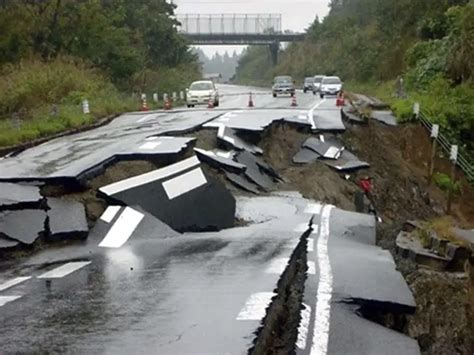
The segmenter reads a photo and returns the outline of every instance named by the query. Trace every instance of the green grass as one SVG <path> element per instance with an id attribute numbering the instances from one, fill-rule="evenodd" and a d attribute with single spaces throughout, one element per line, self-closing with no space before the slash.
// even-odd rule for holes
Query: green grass
<path id="1" fill-rule="evenodd" d="M 30 61 L 2 68 L 0 79 L 0 147 L 16 145 L 76 128 L 90 125 L 101 118 L 120 113 L 140 110 L 140 98 L 133 98 L 131 94 L 122 94 L 105 76 L 93 69 L 69 59 L 60 58 L 52 62 Z M 90 105 L 91 114 L 82 114 L 82 102 L 86 98 Z M 162 102 L 156 103 L 152 102 L 150 93 L 148 103 L 149 109 L 157 109 L 162 108 Z M 184 77 L 174 77 L 180 85 Z M 57 115 L 53 115 L 53 106 L 57 106 Z M 171 78 L 166 86 L 173 87 Z"/>

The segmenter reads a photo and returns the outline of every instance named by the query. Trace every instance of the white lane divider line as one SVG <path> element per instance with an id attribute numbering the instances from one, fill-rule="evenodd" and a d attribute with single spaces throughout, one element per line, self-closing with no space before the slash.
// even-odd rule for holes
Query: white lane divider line
<path id="1" fill-rule="evenodd" d="M 121 208 L 121 206 L 108 206 L 104 213 L 101 215 L 100 219 L 105 222 L 107 223 L 111 223 L 114 218 Z"/>
<path id="2" fill-rule="evenodd" d="M 99 245 L 99 247 L 110 248 L 118 248 L 124 245 L 131 236 L 144 217 L 143 214 L 131 208 L 127 207 L 125 209 L 111 228 L 106 235 Z"/>
<path id="3" fill-rule="evenodd" d="M 251 295 L 246 302 L 246 303 L 239 313 L 236 319 L 239 320 L 249 320 L 258 321 L 264 318 L 268 307 L 272 299 L 276 294 L 272 292 L 262 292 L 260 293 L 256 293 Z"/>
<path id="4" fill-rule="evenodd" d="M 120 181 L 116 183 L 102 187 L 99 190 L 103 193 L 109 195 L 113 195 L 123 191 L 147 184 L 158 180 L 166 178 L 172 175 L 177 174 L 183 171 L 194 167 L 199 165 L 200 163 L 199 159 L 195 156 L 187 159 L 166 167 L 144 174 Z"/>
<path id="5" fill-rule="evenodd" d="M 70 262 L 62 265 L 39 276 L 36 278 L 43 279 L 51 279 L 62 278 L 88 265 L 92 262 L 88 261 L 86 262 Z"/>
<path id="6" fill-rule="evenodd" d="M 1 307 L 10 302 L 12 302 L 22 297 L 23 296 L 0 296 L 0 307 Z"/>
<path id="7" fill-rule="evenodd" d="M 322 209 L 322 205 L 317 203 L 310 203 L 305 207 L 304 212 L 305 214 L 318 215 L 320 214 Z"/>
<path id="8" fill-rule="evenodd" d="M 266 268 L 265 273 L 270 274 L 275 274 L 279 275 L 283 274 L 283 273 L 287 267 L 290 259 L 288 258 L 278 258 L 271 261 L 270 265 Z"/>
<path id="9" fill-rule="evenodd" d="M 312 234 L 318 234 L 319 232 L 319 225 L 315 224 L 312 224 L 311 228 L 313 229 Z"/>
<path id="10" fill-rule="evenodd" d="M 208 183 L 200 167 L 189 172 L 167 181 L 163 183 L 163 187 L 169 199 L 171 200 L 184 194 Z"/>
<path id="11" fill-rule="evenodd" d="M 163 143 L 161 142 L 157 142 L 150 141 L 145 143 L 139 147 L 139 150 L 154 150 Z"/>
<path id="12" fill-rule="evenodd" d="M 303 303 L 304 308 L 301 312 L 301 320 L 298 329 L 298 335 L 296 344 L 298 348 L 302 350 L 306 349 L 307 339 L 308 334 L 311 315 L 311 307 Z"/>
<path id="13" fill-rule="evenodd" d="M 293 232 L 303 233 L 309 230 L 310 227 L 309 227 L 308 223 L 304 223 L 297 225 L 293 230 Z"/>
<path id="14" fill-rule="evenodd" d="M 310 252 L 314 252 L 314 242 L 315 242 L 314 238 L 308 238 L 307 247 L 307 251 Z"/>
<path id="15" fill-rule="evenodd" d="M 0 292 L 8 289 L 24 282 L 32 278 L 28 276 L 29 277 L 18 277 L 7 281 L 1 284 L 0 285 Z"/>
<path id="16" fill-rule="evenodd" d="M 315 109 L 316 109 L 325 102 L 326 102 L 326 99 L 323 99 L 323 100 L 319 102 L 314 106 L 310 109 L 308 113 L 309 123 L 311 123 L 312 129 L 317 129 L 314 119 L 314 113 Z"/>
<path id="17" fill-rule="evenodd" d="M 328 252 L 328 242 L 330 230 L 330 216 L 333 206 L 324 206 L 321 217 L 320 234 L 317 244 L 317 253 L 319 273 L 319 281 L 317 291 L 317 298 L 315 312 L 315 325 L 313 335 L 312 345 L 310 355 L 323 355 L 327 354 L 329 338 L 330 324 L 330 306 L 332 295 L 332 291 L 333 277 Z"/>

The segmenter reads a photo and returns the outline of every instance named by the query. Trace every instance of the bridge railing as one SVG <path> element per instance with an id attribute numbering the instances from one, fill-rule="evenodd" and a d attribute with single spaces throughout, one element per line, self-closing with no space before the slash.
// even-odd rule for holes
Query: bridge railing
<path id="1" fill-rule="evenodd" d="M 176 16 L 181 25 L 179 29 L 181 33 L 190 34 L 257 34 L 282 33 L 282 14 L 185 14 Z"/>

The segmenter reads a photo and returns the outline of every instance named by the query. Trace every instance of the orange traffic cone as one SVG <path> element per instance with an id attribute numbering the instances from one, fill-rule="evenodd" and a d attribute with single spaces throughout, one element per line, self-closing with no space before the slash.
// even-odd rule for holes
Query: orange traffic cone
<path id="1" fill-rule="evenodd" d="M 172 109 L 172 105 L 170 99 L 168 98 L 166 98 L 164 105 L 164 109 L 166 110 L 170 110 Z"/>
<path id="2" fill-rule="evenodd" d="M 147 101 L 145 97 L 143 97 L 141 101 L 142 101 L 141 107 L 141 111 L 149 111 L 148 104 L 147 106 Z"/>
<path id="3" fill-rule="evenodd" d="M 338 107 L 345 106 L 345 100 L 344 93 L 341 91 L 338 95 L 336 101 L 336 106 Z"/>
<path id="4" fill-rule="evenodd" d="M 291 106 L 294 107 L 298 106 L 297 103 L 296 99 L 296 95 L 295 94 L 292 98 Z"/>
<path id="5" fill-rule="evenodd" d="M 249 96 L 248 107 L 254 107 L 253 96 L 252 98 L 252 93 L 249 93 Z"/>
<path id="6" fill-rule="evenodd" d="M 208 104 L 208 108 L 210 109 L 214 108 L 214 102 L 212 98 L 209 98 Z"/>

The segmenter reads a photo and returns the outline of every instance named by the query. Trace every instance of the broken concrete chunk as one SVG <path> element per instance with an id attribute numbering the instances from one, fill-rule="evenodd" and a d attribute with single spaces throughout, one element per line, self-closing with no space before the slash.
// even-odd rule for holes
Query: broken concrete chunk
<path id="1" fill-rule="evenodd" d="M 387 125 L 393 126 L 397 126 L 397 119 L 394 115 L 392 111 L 372 111 L 371 114 L 371 118 L 381 122 Z"/>
<path id="2" fill-rule="evenodd" d="M 257 185 L 256 185 L 250 181 L 244 176 L 232 173 L 226 172 L 226 176 L 228 180 L 238 187 L 255 194 L 259 194 L 260 193 Z"/>
<path id="3" fill-rule="evenodd" d="M 350 122 L 357 123 L 365 123 L 365 120 L 359 115 L 354 107 L 351 106 L 347 106 L 342 108 L 341 112 L 342 118 Z"/>
<path id="4" fill-rule="evenodd" d="M 310 149 L 319 154 L 321 157 L 329 159 L 338 159 L 341 155 L 345 148 L 334 146 L 329 143 L 325 142 L 313 137 L 311 137 L 304 142 L 303 147 Z"/>
<path id="5" fill-rule="evenodd" d="M 308 164 L 314 162 L 318 159 L 319 159 L 320 155 L 312 150 L 307 148 L 302 148 L 293 158 L 293 162 L 297 164 Z"/>
<path id="6" fill-rule="evenodd" d="M 244 140 L 237 136 L 236 131 L 223 125 L 221 125 L 218 130 L 218 139 L 227 144 L 228 145 L 230 144 L 234 148 L 241 150 L 246 150 L 252 153 L 259 154 L 263 154 L 263 150 L 255 145 L 245 142 Z"/>
<path id="7" fill-rule="evenodd" d="M 0 236 L 0 254 L 3 252 L 5 252 L 15 248 L 19 246 L 20 244 L 18 241 L 12 240 L 8 238 L 3 238 L 5 237 Z"/>
<path id="8" fill-rule="evenodd" d="M 237 154 L 235 159 L 240 163 L 245 165 L 247 168 L 245 174 L 249 180 L 253 182 L 257 185 L 263 189 L 267 191 L 272 190 L 275 186 L 275 182 L 273 176 L 267 173 L 265 169 L 261 168 L 261 167 L 258 163 L 257 157 L 247 151 L 242 151 Z"/>
<path id="9" fill-rule="evenodd" d="M 13 210 L 35 208 L 40 208 L 43 198 L 40 194 L 40 191 L 38 187 L 11 183 L 0 183 L 0 210 Z"/>
<path id="10" fill-rule="evenodd" d="M 46 233 L 46 220 L 47 216 L 45 211 L 39 210 L 25 209 L 27 210 L 9 211 L 0 212 L 0 233 L 11 239 L 16 240 L 24 244 L 32 245 L 38 238 Z"/>
<path id="11" fill-rule="evenodd" d="M 222 183 L 212 180 L 205 175 L 196 156 L 194 156 L 170 166 L 99 188 L 99 193 L 113 203 L 118 201 L 129 206 L 136 206 L 153 215 L 177 231 L 181 232 L 192 231 L 217 230 L 233 226 L 235 210 L 235 199 Z"/>
<path id="12" fill-rule="evenodd" d="M 86 238 L 88 234 L 88 227 L 85 210 L 84 206 L 80 203 L 73 201 L 64 200 L 56 198 L 49 198 L 47 202 L 49 209 L 47 212 L 49 219 L 49 232 L 48 239 L 56 240 L 71 239 L 71 238 L 78 239 Z"/>
<path id="13" fill-rule="evenodd" d="M 313 112 L 313 117 L 312 117 L 314 124 L 315 129 L 321 131 L 344 131 L 346 128 L 343 122 L 341 113 L 339 109 L 318 109 Z"/>
<path id="14" fill-rule="evenodd" d="M 194 150 L 201 161 L 206 163 L 214 167 L 218 168 L 222 168 L 229 171 L 238 172 L 245 170 L 245 165 L 236 162 L 232 159 L 234 155 L 234 152 L 213 151 L 209 151 L 201 149 L 195 148 Z"/>
<path id="15" fill-rule="evenodd" d="M 350 171 L 369 167 L 371 166 L 367 163 L 358 159 L 355 155 L 345 149 L 337 160 L 327 159 L 321 159 L 321 162 L 339 171 Z"/>

